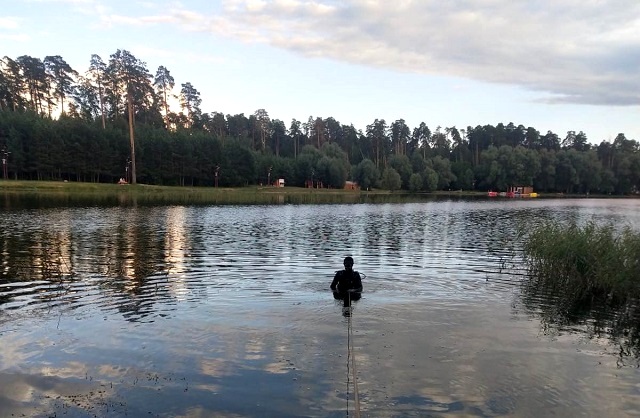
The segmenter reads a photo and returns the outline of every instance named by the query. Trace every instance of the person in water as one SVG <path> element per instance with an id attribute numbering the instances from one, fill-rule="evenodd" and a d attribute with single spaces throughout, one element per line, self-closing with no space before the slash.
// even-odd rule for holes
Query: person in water
<path id="1" fill-rule="evenodd" d="M 335 299 L 343 300 L 343 307 L 349 307 L 351 301 L 355 301 L 360 299 L 363 288 L 361 278 L 358 272 L 353 270 L 354 261 L 352 257 L 349 256 L 344 259 L 344 270 L 337 271 L 330 286 Z"/>

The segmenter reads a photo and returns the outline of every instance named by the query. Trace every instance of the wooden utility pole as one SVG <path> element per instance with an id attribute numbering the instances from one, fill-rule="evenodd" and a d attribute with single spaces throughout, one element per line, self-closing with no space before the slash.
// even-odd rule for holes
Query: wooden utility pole
<path id="1" fill-rule="evenodd" d="M 1 151 L 0 150 L 0 154 L 2 161 L 3 180 L 7 180 L 8 178 L 8 156 L 10 153 L 3 147 Z"/>
<path id="2" fill-rule="evenodd" d="M 128 87 L 127 98 L 128 115 L 129 125 L 130 142 L 131 150 L 131 184 L 136 184 L 136 170 L 135 147 L 135 141 L 133 119 L 133 113 L 131 95 L 129 88 Z"/>

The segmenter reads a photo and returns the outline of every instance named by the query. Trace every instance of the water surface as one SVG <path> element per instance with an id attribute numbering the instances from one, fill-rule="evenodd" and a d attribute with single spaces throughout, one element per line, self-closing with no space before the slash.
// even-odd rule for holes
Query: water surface
<path id="1" fill-rule="evenodd" d="M 640 416 L 640 378 L 636 345 L 614 330 L 620 313 L 604 309 L 586 312 L 572 319 L 556 316 L 558 295 L 526 291 L 526 275 L 518 260 L 517 229 L 549 219 L 608 222 L 639 226 L 638 200 L 538 200 L 451 200 L 398 204 L 235 206 L 17 207 L 5 205 L 0 220 L 0 416 L 188 416 L 302 416 L 341 417 L 355 414 L 354 386 L 347 374 L 348 320 L 327 288 L 344 255 L 352 255 L 364 279 L 365 292 L 351 318 L 361 416 Z"/>

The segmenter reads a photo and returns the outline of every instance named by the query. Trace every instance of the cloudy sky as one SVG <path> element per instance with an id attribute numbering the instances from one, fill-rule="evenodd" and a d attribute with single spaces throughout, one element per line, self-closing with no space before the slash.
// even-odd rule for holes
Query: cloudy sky
<path id="1" fill-rule="evenodd" d="M 330 117 L 363 130 L 377 118 L 389 122 L 402 118 L 413 128 L 423 121 L 431 128 L 507 123 L 534 127 L 543 134 L 550 130 L 564 137 L 569 130 L 584 131 L 591 143 L 613 139 L 621 131 L 629 138 L 640 140 L 640 4 L 638 0 L 301 0 L 195 0 L 173 1 L 105 0 L 3 0 L 0 16 L 0 57 L 61 55 L 77 72 L 86 72 L 92 54 L 99 54 L 105 61 L 118 49 L 126 49 L 146 63 L 152 75 L 161 64 L 169 69 L 179 90 L 180 83 L 190 82 L 201 92 L 203 112 L 251 113 L 260 108 L 289 125 L 292 118 L 305 121 L 311 116 Z"/>

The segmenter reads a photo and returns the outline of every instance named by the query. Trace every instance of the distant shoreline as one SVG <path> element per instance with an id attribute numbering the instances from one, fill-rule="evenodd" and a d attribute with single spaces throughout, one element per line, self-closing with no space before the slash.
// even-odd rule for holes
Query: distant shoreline
<path id="1" fill-rule="evenodd" d="M 341 200 L 347 203 L 369 198 L 408 198 L 425 199 L 439 197 L 460 197 L 485 198 L 497 201 L 513 200 L 515 198 L 495 197 L 488 198 L 487 192 L 477 191 L 442 191 L 414 193 L 402 190 L 392 191 L 376 189 L 367 191 L 340 189 L 313 189 L 297 187 L 249 186 L 240 188 L 173 186 L 164 186 L 140 184 L 134 185 L 125 185 L 101 183 L 13 180 L 0 180 L 0 191 L 14 195 L 41 195 L 58 196 L 62 195 L 107 198 L 111 197 L 121 199 L 125 197 L 162 201 L 174 199 L 201 202 L 246 203 L 270 203 L 274 197 L 280 196 L 271 203 L 294 203 L 299 200 L 303 203 L 321 203 L 328 201 L 335 203 Z M 614 195 L 542 193 L 536 198 L 525 197 L 516 199 L 574 198 L 639 198 L 639 195 L 620 196 Z M 283 201 L 282 197 L 287 197 L 294 202 Z"/>

